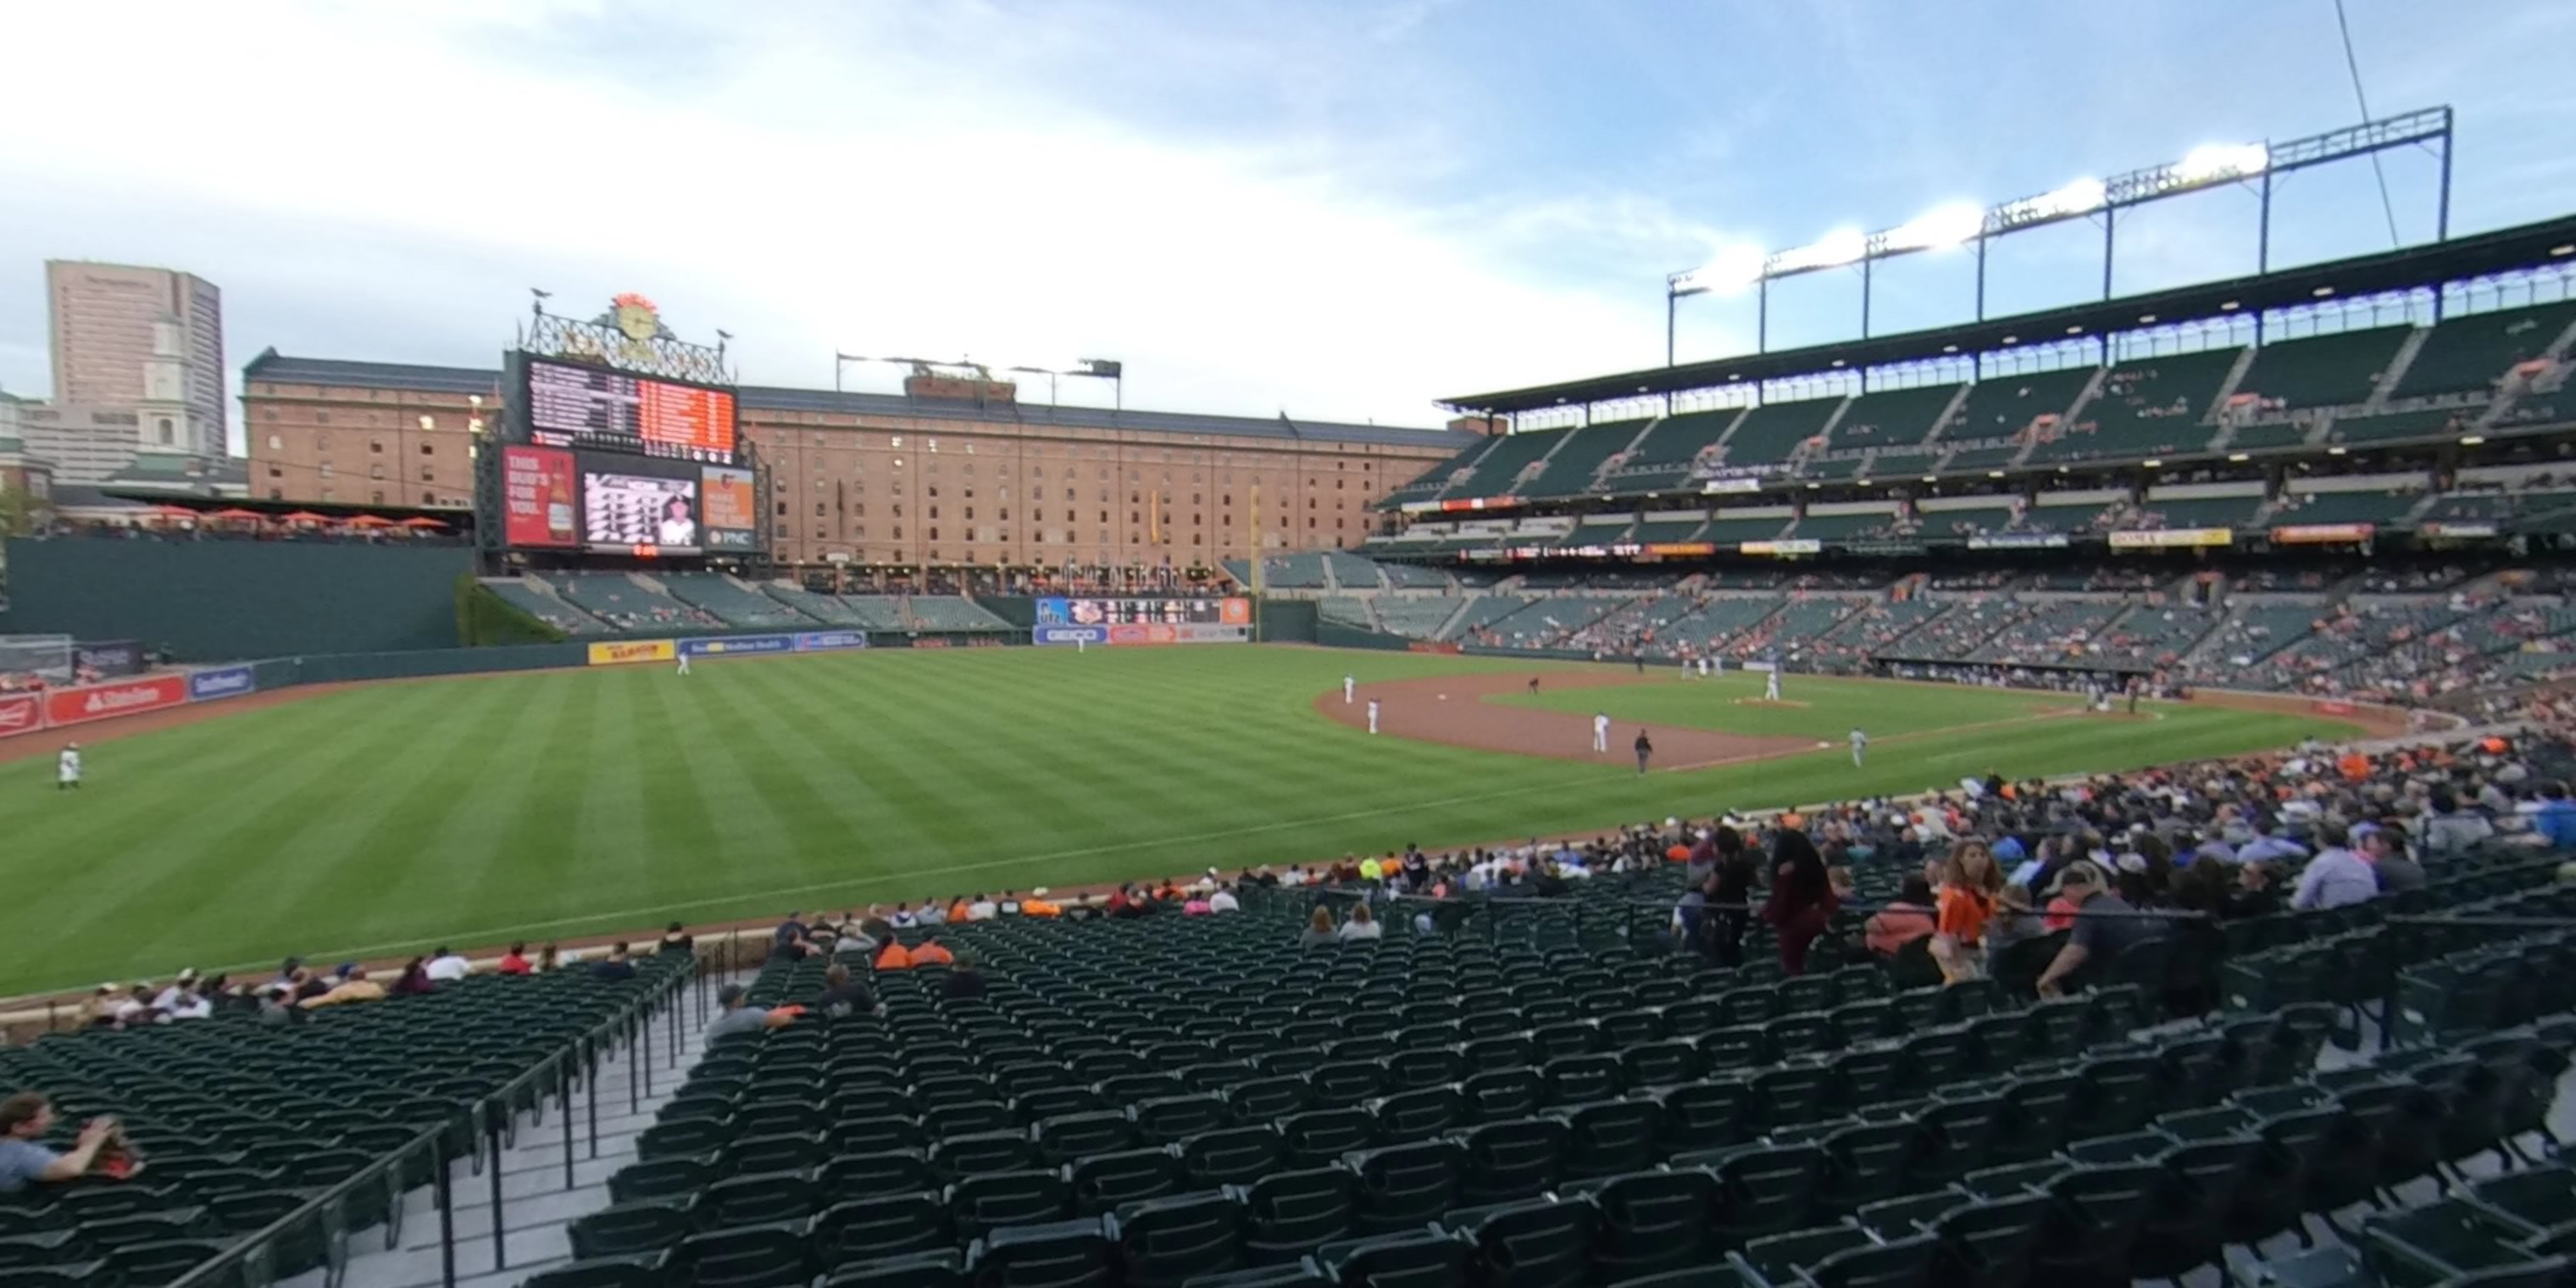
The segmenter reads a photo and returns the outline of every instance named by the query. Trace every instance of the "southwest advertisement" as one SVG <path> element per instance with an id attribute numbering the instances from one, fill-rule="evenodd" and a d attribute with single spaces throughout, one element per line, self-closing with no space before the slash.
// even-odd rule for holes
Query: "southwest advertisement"
<path id="1" fill-rule="evenodd" d="M 201 670 L 190 673 L 188 677 L 189 700 L 200 702 L 245 695 L 256 690 L 255 669 L 246 665 Z"/>
<path id="2" fill-rule="evenodd" d="M 575 509 L 576 484 L 574 458 L 570 451 L 543 447 L 507 446 L 503 449 L 502 482 L 504 505 L 504 538 L 512 547 L 571 548 L 580 544 Z"/>

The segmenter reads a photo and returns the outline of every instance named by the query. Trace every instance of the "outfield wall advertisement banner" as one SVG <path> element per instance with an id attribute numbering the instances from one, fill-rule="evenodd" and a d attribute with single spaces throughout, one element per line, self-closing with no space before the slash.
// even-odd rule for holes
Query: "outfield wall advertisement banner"
<path id="1" fill-rule="evenodd" d="M 790 653 L 795 651 L 795 637 L 787 634 L 685 639 L 678 641 L 678 653 L 692 657 L 715 656 L 731 656 Z"/>
<path id="2" fill-rule="evenodd" d="M 146 712 L 179 705 L 188 701 L 190 689 L 186 676 L 173 674 L 51 691 L 45 695 L 45 719 L 50 728 Z"/>
<path id="3" fill-rule="evenodd" d="M 802 652 L 838 651 L 867 648 L 867 636 L 862 630 L 805 632 L 795 636 L 795 651 Z"/>
<path id="4" fill-rule="evenodd" d="M 1043 646 L 1106 645 L 1119 646 L 1147 646 L 1249 642 L 1250 627 L 1217 623 L 1130 623 L 1083 625 L 1042 624 L 1033 628 L 1032 643 Z"/>
<path id="5" fill-rule="evenodd" d="M 595 642 L 587 646 L 587 663 L 594 666 L 674 660 L 677 655 L 675 643 L 670 640 Z"/>
<path id="6" fill-rule="evenodd" d="M 35 732 L 44 728 L 42 704 L 39 698 L 32 694 L 0 696 L 0 738 Z"/>
<path id="7" fill-rule="evenodd" d="M 1109 630 L 1106 626 L 1077 626 L 1040 624 L 1033 629 L 1033 643 L 1040 646 L 1064 646 L 1107 645 Z"/>
<path id="8" fill-rule="evenodd" d="M 256 690 L 255 669 L 249 666 L 233 666 L 195 671 L 188 675 L 189 700 L 200 702 L 245 695 Z"/>

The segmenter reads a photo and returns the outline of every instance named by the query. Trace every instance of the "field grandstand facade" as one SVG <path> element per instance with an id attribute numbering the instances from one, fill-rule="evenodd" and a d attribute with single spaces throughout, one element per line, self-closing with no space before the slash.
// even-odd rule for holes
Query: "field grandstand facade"
<path id="1" fill-rule="evenodd" d="M 1399 483 L 1481 437 L 1468 428 L 1427 429 L 1018 403 L 1008 382 L 987 382 L 982 399 L 750 387 L 739 390 L 740 429 L 772 473 L 771 562 L 792 568 L 844 562 L 862 566 L 1210 567 L 1221 557 L 1254 549 L 1256 520 L 1268 549 L 1354 546 L 1373 532 L 1373 506 Z M 252 496 L 283 503 L 446 509 L 472 505 L 471 422 L 499 412 L 500 371 L 286 356 L 268 351 L 243 369 Z"/>

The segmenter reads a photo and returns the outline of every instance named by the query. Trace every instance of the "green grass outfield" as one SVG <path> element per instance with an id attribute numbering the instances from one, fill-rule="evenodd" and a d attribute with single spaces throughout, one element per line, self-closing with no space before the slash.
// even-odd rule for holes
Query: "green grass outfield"
<path id="1" fill-rule="evenodd" d="M 2026 715 L 2046 698 L 1954 688 L 1791 677 L 1788 696 L 1813 706 L 1764 711 L 1732 702 L 1759 687 L 1753 676 L 1540 696 L 1541 703 L 1756 733 L 1811 734 L 1836 748 L 1778 761 L 1640 778 L 1632 770 L 1369 737 L 1316 715 L 1312 700 L 1351 671 L 1365 681 L 1554 665 L 1450 656 L 1211 646 L 1195 648 L 900 651 L 702 664 L 686 679 L 661 666 L 545 672 L 365 687 L 88 747 L 85 790 L 57 794 L 48 757 L 0 764 L 10 898 L 0 909 L 0 992 L 266 963 L 290 951 L 321 959 L 597 933 L 813 908 L 1303 860 L 1418 841 L 1434 846 L 1922 787 L 1993 769 L 2012 776 L 2135 767 L 2349 732 L 2330 720 L 2181 707 L 2151 724 L 2056 720 L 1931 733 Z M 1881 737 L 1915 731 L 1855 773 L 1838 743 L 1855 719 Z"/>

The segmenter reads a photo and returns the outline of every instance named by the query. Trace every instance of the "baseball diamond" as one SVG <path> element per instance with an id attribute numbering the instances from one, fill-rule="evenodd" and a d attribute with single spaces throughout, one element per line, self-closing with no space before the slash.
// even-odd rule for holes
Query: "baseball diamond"
<path id="1" fill-rule="evenodd" d="M 891 650 L 706 665 L 684 680 L 655 665 L 346 686 L 203 705 L 207 719 L 118 738 L 113 724 L 81 732 L 90 754 L 86 795 L 11 808 L 19 897 L 0 910 L 0 931 L 15 944 L 0 989 L 51 988 L 118 973 L 139 934 L 168 960 L 252 964 L 291 950 L 376 957 L 433 944 L 622 931 L 665 920 L 754 916 L 800 902 L 859 904 L 1324 858 L 1355 850 L 1472 843 L 1613 826 L 1640 818 L 1919 790 L 1990 770 L 2014 776 L 2137 767 L 2352 734 L 2351 723 L 2314 716 L 2165 703 L 2152 723 L 2053 717 L 2063 698 L 1971 688 L 1798 676 L 1791 683 L 1812 708 L 1763 711 L 1619 668 L 1424 654 L 1224 646 L 1125 650 Z M 1652 712 L 1668 773 L 1523 755 L 1476 728 L 1552 715 L 1490 698 L 1542 674 L 1541 702 L 1613 703 L 1623 749 L 1634 718 Z M 25 802 L 50 778 L 47 742 L 0 742 L 0 798 Z M 1858 706 L 1891 735 L 1863 774 L 1837 754 L 1799 751 L 1840 735 Z M 1389 738 L 1345 728 L 1339 681 L 1354 670 L 1369 691 L 1388 693 Z"/>

